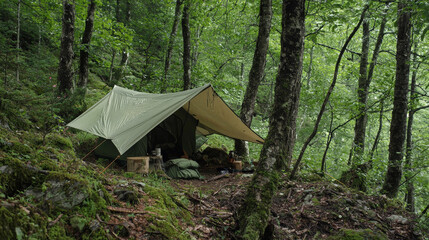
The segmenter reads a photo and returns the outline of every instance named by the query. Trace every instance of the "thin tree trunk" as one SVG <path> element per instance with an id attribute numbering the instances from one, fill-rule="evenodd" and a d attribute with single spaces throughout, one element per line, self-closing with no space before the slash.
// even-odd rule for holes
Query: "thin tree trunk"
<path id="1" fill-rule="evenodd" d="M 261 0 L 260 5 L 259 20 L 259 29 L 256 46 L 251 69 L 249 73 L 249 80 L 241 107 L 240 118 L 246 125 L 250 127 L 253 117 L 255 104 L 259 86 L 264 74 L 264 71 L 266 63 L 266 59 L 269 43 L 269 36 L 271 28 L 272 10 L 272 0 Z M 247 159 L 248 155 L 248 149 L 245 141 L 239 140 L 235 140 L 235 152 L 244 159 Z"/>
<path id="2" fill-rule="evenodd" d="M 191 1 L 189 0 L 185 0 L 184 9 L 183 7 L 182 24 L 183 46 L 183 67 L 184 71 L 183 80 L 184 84 L 183 86 L 183 90 L 186 90 L 190 89 L 191 81 L 191 42 L 189 20 L 189 14 Z"/>
<path id="3" fill-rule="evenodd" d="M 73 0 L 63 0 L 63 7 L 62 30 L 61 38 L 60 57 L 58 72 L 59 92 L 61 94 L 65 94 L 73 89 L 73 72 L 72 65 L 74 53 L 73 51 L 74 35 L 75 9 Z"/>
<path id="4" fill-rule="evenodd" d="M 335 86 L 342 57 L 349 43 L 359 28 L 363 21 L 366 12 L 368 8 L 366 5 L 361 15 L 360 19 L 357 25 L 347 39 L 342 48 L 338 57 L 335 68 L 332 82 L 323 102 L 317 118 L 312 132 L 305 142 L 301 149 L 300 154 L 295 164 L 290 176 L 290 180 L 294 178 L 299 166 L 300 162 L 301 162 L 306 149 L 316 134 L 322 117 L 327 104 Z"/>
<path id="5" fill-rule="evenodd" d="M 411 175 L 413 175 L 412 161 L 413 149 L 413 134 L 412 130 L 415 111 L 416 101 L 417 99 L 416 86 L 417 70 L 420 65 L 417 65 L 412 74 L 410 92 L 410 109 L 408 113 L 408 120 L 406 138 L 405 172 L 406 171 L 405 177 L 407 184 L 406 191 L 407 189 L 406 200 L 406 204 L 407 202 L 406 209 L 410 212 L 415 212 L 414 186 L 413 182 L 410 178 Z M 414 46 L 414 51 L 417 51 L 418 44 L 416 39 Z M 417 57 L 416 53 L 413 58 L 413 62 L 416 63 Z"/>
<path id="6" fill-rule="evenodd" d="M 333 138 L 333 129 L 332 129 L 334 117 L 334 113 L 331 105 L 331 117 L 330 122 L 329 133 L 327 139 L 327 141 L 324 153 L 322 158 L 321 165 L 321 172 L 323 175 L 326 171 L 326 161 L 327 153 L 328 151 Z"/>
<path id="7" fill-rule="evenodd" d="M 389 157 L 389 161 L 386 176 L 382 190 L 388 197 L 393 198 L 397 196 L 397 195 L 402 174 L 402 162 L 406 130 L 406 126 L 408 105 L 407 92 L 408 94 L 409 73 L 410 47 L 410 43 L 411 15 L 406 2 L 401 0 L 398 4 L 398 23 L 396 65 L 396 75 L 393 105 L 392 118 L 390 130 Z"/>
<path id="8" fill-rule="evenodd" d="M 181 8 L 182 0 L 176 0 L 175 14 L 171 33 L 170 34 L 167 50 L 165 60 L 164 71 L 163 78 L 161 84 L 161 93 L 165 93 L 167 88 L 167 84 L 168 70 L 169 72 L 171 62 L 172 54 L 173 49 L 179 21 L 180 17 Z"/>
<path id="9" fill-rule="evenodd" d="M 314 44 L 311 48 L 310 53 L 310 62 L 308 67 L 307 78 L 306 76 L 307 83 L 307 87 L 309 90 L 310 86 L 310 81 L 312 72 L 313 58 L 314 48 Z"/>
<path id="10" fill-rule="evenodd" d="M 245 199 L 238 211 L 238 218 L 239 230 L 241 238 L 254 240 L 261 238 L 266 228 L 270 212 L 272 198 L 276 191 L 279 181 L 279 173 L 290 160 L 295 141 L 296 119 L 298 110 L 301 80 L 305 30 L 305 0 L 300 0 L 294 1 L 284 0 L 282 10 L 282 23 L 281 46 L 280 64 L 276 82 L 274 102 L 274 108 L 270 119 L 269 132 L 261 152 L 260 158 L 256 173 L 253 178 L 251 184 L 249 185 Z M 264 236 L 269 240 L 273 236 Z"/>
<path id="11" fill-rule="evenodd" d="M 115 83 L 120 81 L 121 80 L 127 66 L 130 54 L 129 53 L 126 47 L 121 52 L 121 61 L 119 62 L 119 66 L 113 68 L 113 78 L 115 82 Z M 131 5 L 129 0 L 125 1 L 126 8 L 125 15 L 125 20 L 121 20 L 120 9 L 120 0 L 117 0 L 116 5 L 116 14 L 117 14 L 116 18 L 118 22 L 122 22 L 125 26 L 127 26 L 131 19 Z"/>
<path id="12" fill-rule="evenodd" d="M 384 100 L 383 102 L 383 99 L 380 103 L 380 108 L 379 123 L 379 127 L 376 136 L 374 140 L 374 142 L 369 154 L 370 158 L 369 159 L 369 166 L 372 167 L 374 153 L 377 148 L 380 139 L 381 131 L 382 133 L 383 122 Z"/>
<path id="13" fill-rule="evenodd" d="M 360 65 L 357 95 L 358 95 L 358 111 L 363 113 L 356 119 L 355 124 L 354 130 L 355 134 L 351 150 L 351 156 L 349 159 L 348 164 L 353 166 L 358 164 L 361 162 L 365 147 L 365 138 L 367 118 L 366 109 L 368 94 L 369 87 L 367 75 L 368 60 L 369 46 L 370 33 L 369 26 L 369 21 L 367 16 L 364 17 L 362 32 L 362 47 Z"/>
<path id="14" fill-rule="evenodd" d="M 114 64 L 116 53 L 115 49 L 113 49 L 112 52 L 111 64 L 110 65 L 109 74 L 108 85 L 111 86 L 113 85 L 113 76 L 114 68 Z"/>
<path id="15" fill-rule="evenodd" d="M 16 48 L 17 52 L 16 59 L 17 63 L 16 68 L 16 82 L 19 82 L 20 80 L 20 61 L 20 41 L 21 23 L 21 0 L 18 0 L 17 13 L 17 35 Z"/>
<path id="16" fill-rule="evenodd" d="M 203 31 L 203 28 L 199 25 L 197 28 L 196 32 L 195 43 L 193 46 L 193 51 L 191 65 L 191 69 L 195 67 L 197 63 L 199 54 L 198 50 L 199 46 L 200 37 Z"/>
<path id="17" fill-rule="evenodd" d="M 79 77 L 79 81 L 78 86 L 82 88 L 86 88 L 88 81 L 88 72 L 89 52 L 89 48 L 93 30 L 94 21 L 94 17 L 96 5 L 95 0 L 91 0 L 88 6 L 87 15 L 87 17 L 85 23 L 85 28 L 81 42 L 82 46 L 82 48 L 80 51 L 80 63 L 79 70 L 80 72 Z"/>
<path id="18" fill-rule="evenodd" d="M 358 101 L 360 105 L 361 110 L 366 108 L 367 104 L 368 93 L 373 74 L 377 61 L 380 49 L 384 36 L 385 27 L 387 20 L 387 13 L 389 9 L 388 7 L 383 11 L 383 16 L 374 50 L 372 55 L 372 59 L 370 64 L 368 74 L 365 67 L 362 65 L 365 60 L 367 65 L 368 50 L 369 46 L 369 25 L 363 25 L 363 37 L 362 50 L 361 63 L 358 94 Z M 355 129 L 355 136 L 352 148 L 350 153 L 349 164 L 357 164 L 360 160 L 364 154 L 365 144 L 365 137 L 367 122 L 367 114 L 365 110 L 362 115 L 356 120 Z M 364 60 L 364 55 L 366 56 Z"/>

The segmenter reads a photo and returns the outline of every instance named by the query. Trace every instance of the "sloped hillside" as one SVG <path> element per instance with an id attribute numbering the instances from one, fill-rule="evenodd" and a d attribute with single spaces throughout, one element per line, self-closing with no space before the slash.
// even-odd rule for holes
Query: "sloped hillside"
<path id="1" fill-rule="evenodd" d="M 251 180 L 251 174 L 236 173 L 232 174 L 218 175 L 214 172 L 206 173 L 206 180 L 171 180 L 161 172 L 152 173 L 146 176 L 125 172 L 122 166 L 114 164 L 104 172 L 110 161 L 90 157 L 84 161 L 76 156 L 88 151 L 88 146 L 94 146 L 94 139 L 85 135 L 75 134 L 65 131 L 45 135 L 37 131 L 13 131 L 6 126 L 1 126 L 0 141 L 0 222 L 0 239 L 235 239 L 240 237 L 234 234 L 235 214 L 245 193 L 246 185 Z M 315 175 L 310 175 L 296 182 L 284 181 L 273 201 L 272 215 L 265 239 L 426 239 L 429 233 L 421 228 L 416 216 L 408 213 L 397 203 L 382 197 L 368 196 L 361 192 L 353 191 L 338 184 L 328 182 Z M 76 154 L 75 150 L 84 150 Z"/>

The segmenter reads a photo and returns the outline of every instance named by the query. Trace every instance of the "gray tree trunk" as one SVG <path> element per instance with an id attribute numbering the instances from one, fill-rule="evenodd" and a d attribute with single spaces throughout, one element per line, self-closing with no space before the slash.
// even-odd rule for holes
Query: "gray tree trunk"
<path id="1" fill-rule="evenodd" d="M 362 29 L 362 45 L 360 65 L 357 95 L 358 95 L 358 112 L 362 113 L 355 121 L 354 131 L 355 133 L 351 151 L 352 152 L 351 156 L 349 160 L 349 165 L 355 165 L 361 163 L 362 157 L 364 153 L 365 143 L 365 135 L 366 131 L 367 119 L 366 109 L 368 96 L 369 86 L 367 74 L 368 59 L 369 47 L 370 32 L 369 27 L 369 21 L 366 15 L 365 17 Z"/>
<path id="2" fill-rule="evenodd" d="M 20 41 L 21 23 L 21 0 L 18 0 L 17 13 L 17 35 L 16 48 L 17 52 L 16 59 L 17 63 L 16 68 L 16 82 L 19 82 L 20 80 L 20 62 L 19 64 L 20 58 Z"/>
<path id="3" fill-rule="evenodd" d="M 385 27 L 387 20 L 387 13 L 389 9 L 387 6 L 383 13 L 383 17 L 380 26 L 379 32 L 373 53 L 368 73 L 367 72 L 366 67 L 362 66 L 364 60 L 367 63 L 369 43 L 369 25 L 364 23 L 363 28 L 362 58 L 365 54 L 366 55 L 365 59 L 363 58 L 361 60 L 360 76 L 358 86 L 359 87 L 358 92 L 359 112 L 362 112 L 362 114 L 356 121 L 354 130 L 355 132 L 355 136 L 353 144 L 350 155 L 349 164 L 355 165 L 359 163 L 364 153 L 365 147 L 365 137 L 367 122 L 367 113 L 366 113 L 368 94 L 370 85 L 375 67 L 376 66 L 379 53 L 384 36 Z M 366 50 L 363 50 L 366 48 L 363 46 L 367 46 Z"/>
<path id="4" fill-rule="evenodd" d="M 61 39 L 60 54 L 60 59 L 59 63 L 58 72 L 59 94 L 64 94 L 73 89 L 73 72 L 72 65 L 74 53 L 73 51 L 74 33 L 75 12 L 74 1 L 72 0 L 63 0 L 63 6 L 62 29 Z"/>
<path id="5" fill-rule="evenodd" d="M 271 28 L 272 10 L 272 0 L 261 0 L 260 5 L 259 20 L 259 29 L 256 46 L 251 69 L 249 75 L 249 80 L 241 107 L 240 118 L 246 125 L 250 127 L 253 117 L 255 104 L 259 86 L 264 74 L 266 59 L 269 43 L 269 36 Z M 235 140 L 235 150 L 238 155 L 244 158 L 247 158 L 248 150 L 247 144 L 241 140 Z"/>
<path id="6" fill-rule="evenodd" d="M 388 168 L 382 190 L 388 197 L 393 198 L 397 196 L 397 195 L 402 174 L 402 162 L 406 130 L 408 103 L 407 93 L 408 93 L 410 61 L 410 51 L 411 15 L 405 0 L 398 3 L 398 23 L 396 63 L 396 77 L 394 91 L 394 95 L 392 117 L 390 131 L 389 156 Z"/>
<path id="7" fill-rule="evenodd" d="M 164 72 L 161 84 L 161 93 L 165 93 L 167 88 L 167 82 L 168 72 L 170 68 L 171 61 L 173 49 L 179 21 L 180 17 L 181 8 L 182 0 L 176 0 L 175 14 L 171 33 L 170 34 L 167 50 L 165 60 L 164 68 Z"/>
<path id="8" fill-rule="evenodd" d="M 189 14 L 191 1 L 190 0 L 186 0 L 184 6 L 182 18 L 182 24 L 183 46 L 183 67 L 184 71 L 183 80 L 184 84 L 183 86 L 183 90 L 187 90 L 190 89 L 191 83 L 191 39 L 190 35 Z"/>
<path id="9" fill-rule="evenodd" d="M 412 73 L 410 92 L 410 109 L 408 113 L 408 120 L 406 138 L 406 144 L 405 167 L 406 172 L 405 177 L 407 184 L 406 191 L 407 189 L 406 198 L 406 204 L 407 202 L 406 209 L 410 212 L 415 212 L 414 182 L 411 178 L 413 174 L 412 162 L 413 156 L 413 131 L 412 133 L 414 116 L 415 112 L 415 108 L 417 101 L 416 83 L 417 79 L 417 72 L 419 65 L 418 63 Z M 416 53 L 418 44 L 416 39 L 414 46 L 414 50 Z M 415 54 L 413 58 L 413 62 L 416 63 L 417 59 L 417 54 Z"/>
<path id="10" fill-rule="evenodd" d="M 124 73 L 129 60 L 129 53 L 127 49 L 127 48 L 122 49 L 121 60 L 118 67 L 115 69 L 114 78 L 115 78 L 115 82 L 117 82 L 121 80 Z M 126 0 L 125 4 L 126 4 L 125 20 L 123 22 L 124 26 L 127 26 L 129 23 L 131 19 L 131 5 L 129 0 Z M 118 21 L 121 22 L 120 17 L 120 15 L 118 15 Z M 118 8 L 119 10 L 119 5 Z"/>
<path id="11" fill-rule="evenodd" d="M 301 82 L 305 29 L 305 0 L 299 0 L 295 1 L 283 0 L 282 17 L 281 52 L 279 69 L 276 81 L 273 112 L 270 119 L 269 132 L 261 152 L 258 168 L 248 188 L 244 202 L 238 211 L 238 220 L 240 237 L 244 239 L 257 239 L 261 238 L 265 231 L 270 214 L 271 200 L 277 189 L 279 178 L 279 172 L 291 158 L 295 141 L 296 119 L 298 110 Z"/>
<path id="12" fill-rule="evenodd" d="M 95 0 L 91 0 L 88 6 L 87 15 L 87 17 L 85 23 L 85 28 L 81 42 L 82 46 L 82 48 L 80 51 L 79 79 L 78 86 L 82 88 L 86 88 L 88 81 L 88 72 L 89 52 L 89 48 L 93 30 L 95 10 L 96 6 Z"/>

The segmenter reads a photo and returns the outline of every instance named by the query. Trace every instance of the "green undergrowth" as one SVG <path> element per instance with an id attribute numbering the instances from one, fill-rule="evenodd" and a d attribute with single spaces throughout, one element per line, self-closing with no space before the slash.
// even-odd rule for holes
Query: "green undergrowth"
<path id="1" fill-rule="evenodd" d="M 149 212 L 148 216 L 149 228 L 147 231 L 154 234 L 160 234 L 169 239 L 192 239 L 188 232 L 184 230 L 189 225 L 193 226 L 192 217 L 187 207 L 189 203 L 188 199 L 182 194 L 176 191 L 162 176 L 152 173 L 144 177 L 138 174 L 126 172 L 124 176 L 145 183 L 144 191 L 147 195 L 143 197 L 142 201 L 147 202 L 153 201 L 155 202 L 144 209 Z"/>
<path id="2" fill-rule="evenodd" d="M 72 141 L 69 136 L 58 132 L 53 132 L 45 134 L 35 130 L 12 130 L 1 124 L 0 129 L 0 203 L 0 239 L 76 239 L 77 235 L 79 239 L 108 239 L 109 234 L 102 227 L 94 228 L 89 227 L 99 218 L 107 220 L 109 215 L 106 206 L 112 203 L 112 196 L 107 192 L 102 183 L 103 179 L 98 173 L 84 164 L 77 158 Z M 55 191 L 61 191 L 65 197 L 78 195 L 84 197 L 83 201 L 65 208 L 60 205 L 56 205 L 61 199 Z M 73 198 L 65 200 L 73 202 Z"/>
<path id="3" fill-rule="evenodd" d="M 384 233 L 376 231 L 374 231 L 370 229 L 360 229 L 356 230 L 352 229 L 341 229 L 338 233 L 334 235 L 327 238 L 329 240 L 365 240 L 369 239 L 374 240 L 388 240 L 388 238 Z"/>

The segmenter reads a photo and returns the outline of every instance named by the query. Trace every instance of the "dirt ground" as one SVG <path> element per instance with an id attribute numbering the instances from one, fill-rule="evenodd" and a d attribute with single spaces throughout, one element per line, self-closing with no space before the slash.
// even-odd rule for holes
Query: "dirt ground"
<path id="1" fill-rule="evenodd" d="M 344 234 L 351 229 L 360 232 L 371 239 L 383 239 L 378 237 L 383 236 L 389 239 L 423 239 L 426 234 L 416 229 L 415 216 L 404 211 L 401 206 L 395 204 L 381 196 L 369 196 L 361 192 L 353 191 L 340 185 L 329 182 L 302 182 L 284 181 L 273 200 L 272 205 L 272 216 L 269 223 L 273 232 L 272 239 L 325 239 L 331 236 Z M 250 181 L 253 174 L 231 173 L 221 175 L 212 169 L 204 169 L 199 172 L 206 178 L 202 180 L 170 180 L 171 186 L 180 191 L 190 201 L 187 209 L 191 214 L 195 226 L 186 226 L 188 232 L 192 232 L 195 239 L 238 239 L 234 234 L 234 215 L 244 197 L 246 186 Z M 131 208 L 125 202 L 122 207 L 110 208 L 112 215 L 108 224 L 118 239 L 126 239 L 130 237 L 137 239 L 167 239 L 163 236 L 145 232 L 145 226 L 150 224 L 145 216 L 145 208 L 151 202 L 140 202 Z M 117 226 L 121 226 L 128 231 L 126 238 L 119 236 Z M 144 191 L 141 188 L 139 194 L 144 195 Z"/>

